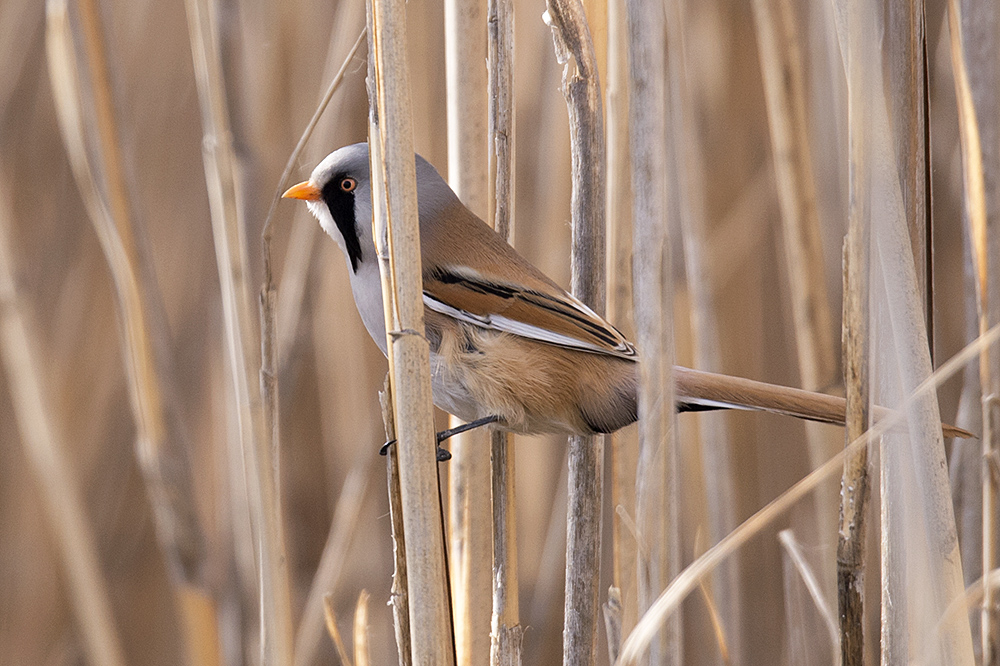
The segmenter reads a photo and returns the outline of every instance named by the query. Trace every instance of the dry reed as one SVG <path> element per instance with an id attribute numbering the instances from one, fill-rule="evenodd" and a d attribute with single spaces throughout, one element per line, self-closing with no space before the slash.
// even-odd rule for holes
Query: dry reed
<path id="1" fill-rule="evenodd" d="M 668 230 L 668 165 L 662 147 L 668 144 L 667 74 L 662 56 L 665 47 L 666 29 L 663 14 L 654 2 L 636 2 L 626 5 L 630 56 L 629 101 L 630 146 L 633 200 L 632 213 L 634 228 L 633 268 L 636 341 L 643 354 L 640 366 L 639 413 L 639 461 L 635 484 L 638 537 L 647 547 L 638 551 L 638 606 L 640 614 L 648 613 L 658 593 L 680 568 L 677 492 L 677 459 L 672 368 L 674 359 L 673 316 L 674 307 L 670 237 Z M 657 643 L 649 642 L 649 663 L 679 664 L 683 661 L 680 622 L 675 616 L 664 629 Z M 621 660 L 629 647 L 627 639 L 622 647 Z"/>
<path id="2" fill-rule="evenodd" d="M 961 4 L 949 1 L 947 10 L 951 52 L 951 59 L 958 109 L 958 122 L 963 162 L 964 209 L 971 246 L 972 272 L 975 295 L 978 330 L 981 335 L 997 317 L 995 297 L 991 298 L 990 275 L 995 272 L 989 259 L 989 248 L 996 243 L 995 234 L 989 234 L 984 163 L 987 159 L 981 144 L 980 127 L 963 36 Z M 989 350 L 980 357 L 979 372 L 981 403 L 982 447 L 981 535 L 978 540 L 981 545 L 981 577 L 988 577 L 1000 562 L 997 522 L 998 508 L 998 482 L 994 463 L 998 446 L 994 419 L 996 412 L 996 396 L 1000 388 L 1000 378 L 996 370 L 996 350 Z M 996 592 L 992 585 L 983 587 L 984 594 L 981 608 L 979 652 L 983 663 L 993 663 L 1000 652 L 1000 615 L 997 610 Z M 992 95 L 988 88 L 980 86 L 977 91 L 982 101 L 984 95 Z M 973 549 L 977 539 L 967 538 L 962 545 Z"/>
<path id="3" fill-rule="evenodd" d="M 562 88 L 569 114 L 573 179 L 572 210 L 572 293 L 597 312 L 603 312 L 605 304 L 605 147 L 603 107 L 596 56 L 582 2 L 571 0 L 550 0 L 544 19 L 551 26 L 557 59 L 563 66 Z M 571 437 L 569 441 L 569 467 L 567 508 L 566 583 L 563 641 L 563 664 L 594 664 L 597 657 L 598 624 L 600 615 L 600 575 L 604 473 L 604 437 Z"/>
<path id="4" fill-rule="evenodd" d="M 457 664 L 483 664 L 489 659 L 492 598 L 492 562 L 482 554 L 492 551 L 493 540 L 491 496 L 477 490 L 491 486 L 489 434 L 479 429 L 452 437 L 449 482 L 450 526 L 449 555 Z M 448 182 L 463 203 L 480 218 L 487 219 L 489 210 L 488 105 L 488 94 L 486 5 L 478 0 L 451 0 L 445 4 L 445 21 L 448 133 Z M 452 416 L 452 427 L 460 422 Z"/>
<path id="5" fill-rule="evenodd" d="M 403 2 L 373 0 L 369 7 L 369 48 L 372 77 L 370 133 L 372 175 L 372 221 L 381 274 L 387 337 L 396 452 L 406 552 L 410 647 L 413 663 L 453 663 L 454 644 L 441 506 L 439 502 L 437 463 L 430 388 L 429 346 L 424 331 L 416 181 L 411 118 L 409 68 L 406 58 L 406 28 Z"/>
<path id="6" fill-rule="evenodd" d="M 218 10 L 205 1 L 188 0 L 186 9 L 204 132 L 203 156 L 222 297 L 227 347 L 236 404 L 238 434 L 244 466 L 257 564 L 261 659 L 266 663 L 282 666 L 293 663 L 293 633 L 291 595 L 277 469 L 277 415 L 263 399 L 261 384 L 256 381 L 261 363 L 259 352 L 261 336 L 249 278 L 245 227 L 239 214 L 237 165 L 232 141 L 219 43 Z"/>
<path id="7" fill-rule="evenodd" d="M 522 659 L 523 628 L 520 623 L 520 610 L 514 440 L 512 435 L 496 432 L 490 435 L 493 564 L 492 571 L 492 606 L 490 640 L 490 664 L 496 666 L 518 666 Z M 491 0 L 487 3 L 488 121 L 488 205 L 490 225 L 510 243 L 514 231 L 515 172 L 514 75 L 514 23 L 513 4 L 508 0 Z"/>

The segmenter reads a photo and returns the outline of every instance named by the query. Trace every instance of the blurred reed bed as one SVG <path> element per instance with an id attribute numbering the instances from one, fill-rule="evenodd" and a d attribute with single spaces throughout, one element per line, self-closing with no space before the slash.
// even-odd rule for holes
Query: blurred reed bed
<path id="1" fill-rule="evenodd" d="M 232 179 L 227 211 L 236 255 L 244 243 L 244 265 L 231 275 L 244 303 L 246 410 L 256 410 L 262 226 L 290 152 L 364 24 L 363 3 L 67 3 L 6 0 L 0 7 L 0 263 L 0 310 L 5 332 L 0 399 L 0 663 L 258 663 L 260 652 L 256 541 L 261 531 L 248 500 L 237 397 L 212 215 L 204 154 L 231 149 Z M 844 392 L 841 352 L 842 248 L 852 215 L 860 214 L 871 298 L 865 351 L 873 399 L 898 405 L 926 373 L 997 322 L 995 203 L 997 178 L 996 20 L 984 2 L 929 2 L 900 15 L 891 3 L 776 0 L 691 2 L 665 2 L 663 147 L 669 178 L 665 215 L 676 363 L 807 388 Z M 387 367 L 356 315 L 340 251 L 301 206 L 282 203 L 272 223 L 281 517 L 290 605 L 283 653 L 298 664 L 339 663 L 327 623 L 334 622 L 353 663 L 395 664 L 396 650 L 388 599 L 393 563 L 378 399 Z M 976 580 L 997 565 L 994 522 L 996 489 L 981 482 L 983 454 L 995 451 L 992 416 L 996 354 L 992 352 L 939 390 L 940 417 L 986 436 L 954 443 L 888 434 L 888 457 L 872 444 L 860 560 L 864 574 L 861 654 L 896 659 L 934 649 L 930 663 L 972 663 L 997 644 L 996 618 L 952 609 L 944 632 L 936 624 L 955 590 Z M 669 655 L 684 664 L 834 663 L 840 658 L 837 585 L 837 465 L 821 485 L 747 538 L 683 603 Z M 684 567 L 842 448 L 843 431 L 756 413 L 682 415 L 676 419 L 675 566 Z M 570 285 L 570 150 L 566 106 L 543 4 L 515 1 L 515 247 L 563 286 Z M 523 664 L 552 664 L 562 657 L 566 534 L 566 442 L 551 438 L 515 438 L 516 544 Z M 633 337 L 629 158 L 625 3 L 587 3 L 604 90 L 609 164 L 608 315 Z M 649 546 L 635 507 L 635 427 L 607 447 L 600 602 L 618 587 L 622 610 L 610 609 L 611 643 L 599 617 L 597 662 L 618 651 L 641 616 L 634 563 Z M 410 2 L 408 28 L 414 147 L 445 174 L 448 170 L 444 7 Z M 367 138 L 364 46 L 291 174 L 300 180 L 333 148 Z M 189 11 L 200 10 L 219 97 L 213 111 L 230 126 L 206 142 Z M 884 588 L 908 611 L 882 618 L 879 601 Z M 924 473 L 948 453 L 950 480 Z M 892 228 L 886 220 L 903 221 L 893 244 L 874 232 Z M 906 412 L 912 426 L 934 416 L 927 410 Z M 270 430 L 263 412 L 254 427 Z"/>

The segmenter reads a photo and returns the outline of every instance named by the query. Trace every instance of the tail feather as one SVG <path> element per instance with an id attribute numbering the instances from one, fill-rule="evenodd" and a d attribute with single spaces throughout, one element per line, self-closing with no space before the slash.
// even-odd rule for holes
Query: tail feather
<path id="1" fill-rule="evenodd" d="M 737 409 L 765 411 L 813 421 L 841 425 L 845 423 L 846 402 L 844 398 L 793 388 L 775 385 L 742 378 L 706 372 L 674 366 L 678 411 L 699 411 L 717 409 Z M 942 430 L 945 437 L 974 438 L 973 433 L 951 425 L 943 424 Z M 883 418 L 891 412 L 885 408 L 875 408 L 875 419 Z"/>

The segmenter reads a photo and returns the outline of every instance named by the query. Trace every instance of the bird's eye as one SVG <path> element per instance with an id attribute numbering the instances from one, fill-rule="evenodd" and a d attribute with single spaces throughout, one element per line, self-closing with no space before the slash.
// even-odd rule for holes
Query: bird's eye
<path id="1" fill-rule="evenodd" d="M 340 188 L 344 193 L 349 193 L 355 190 L 357 186 L 357 181 L 350 177 L 344 177 L 340 182 Z"/>

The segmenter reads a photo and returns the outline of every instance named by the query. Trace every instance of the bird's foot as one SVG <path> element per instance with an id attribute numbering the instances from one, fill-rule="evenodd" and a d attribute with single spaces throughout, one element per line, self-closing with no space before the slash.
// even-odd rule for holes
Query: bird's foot
<path id="1" fill-rule="evenodd" d="M 486 425 L 497 422 L 500 418 L 494 415 L 486 417 L 448 429 L 436 433 L 436 441 L 438 445 L 436 451 L 436 458 L 438 462 L 442 462 L 450 460 L 452 456 L 450 452 L 440 446 L 440 443 L 455 435 Z M 397 439 L 393 439 L 386 442 L 380 449 L 379 454 L 383 456 L 387 454 L 389 447 L 396 443 Z"/>

